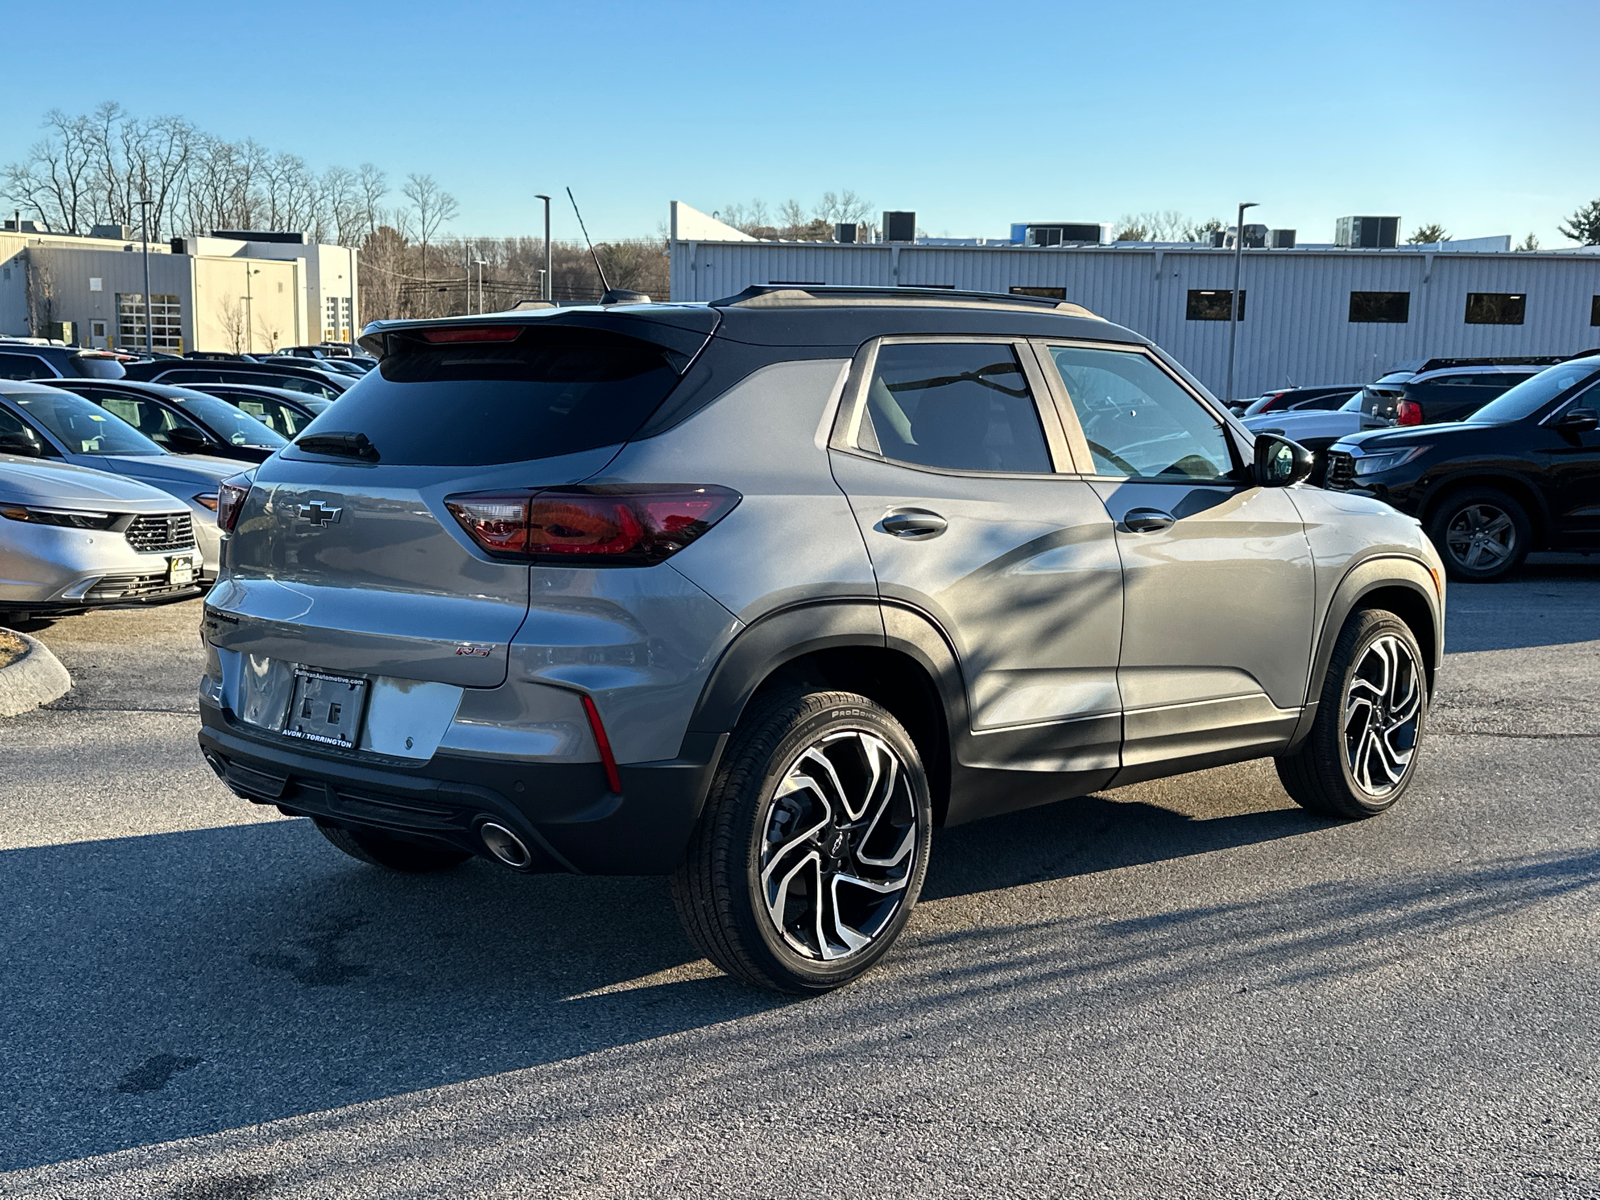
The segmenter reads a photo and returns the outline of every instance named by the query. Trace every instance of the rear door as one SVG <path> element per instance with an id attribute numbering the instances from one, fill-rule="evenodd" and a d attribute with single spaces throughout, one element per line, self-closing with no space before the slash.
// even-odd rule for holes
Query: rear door
<path id="1" fill-rule="evenodd" d="M 1117 764 L 1120 730 L 1116 669 L 1122 621 L 1122 583 L 1110 520 L 1090 486 L 1077 476 L 1057 415 L 1043 392 L 1043 377 L 1027 343 L 1002 339 L 887 339 L 869 348 L 855 366 L 853 394 L 830 452 L 834 475 L 848 497 L 870 556 L 884 603 L 925 613 L 944 631 L 961 665 L 971 716 L 971 737 L 956 739 L 966 765 L 1058 773 L 1066 791 L 1092 789 L 1109 780 Z"/>
<path id="2" fill-rule="evenodd" d="M 1268 754 L 1290 736 L 1303 703 L 1310 662 L 1313 607 L 1313 566 L 1302 520 L 1285 489 L 1263 489 L 1249 482 L 1221 418 L 1144 350 L 1078 343 L 1044 345 L 1074 454 L 1093 462 L 1093 488 L 1110 514 L 1123 570 L 1123 631 L 1117 676 L 1124 710 L 1123 782 L 1170 770 L 1173 764 L 1204 765 L 1207 756 L 1255 749 Z"/>

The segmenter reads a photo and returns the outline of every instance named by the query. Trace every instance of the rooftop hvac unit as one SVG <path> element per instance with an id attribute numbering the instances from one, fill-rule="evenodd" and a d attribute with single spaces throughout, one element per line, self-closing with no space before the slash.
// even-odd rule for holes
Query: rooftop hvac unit
<path id="1" fill-rule="evenodd" d="M 1067 244 L 1099 244 L 1102 239 L 1102 226 L 1098 223 L 1078 223 L 1029 224 L 1024 227 L 1023 245 L 1049 247 Z"/>
<path id="2" fill-rule="evenodd" d="M 852 244 L 858 241 L 858 226 L 854 223 L 837 223 L 835 227 L 835 241 L 844 244 Z"/>
<path id="3" fill-rule="evenodd" d="M 1336 224 L 1335 245 L 1348 248 L 1396 248 L 1400 218 L 1396 216 L 1348 216 L 1338 218 Z"/>
<path id="4" fill-rule="evenodd" d="M 1296 231 L 1292 229 L 1274 229 L 1267 232 L 1267 248 L 1286 249 L 1294 248 L 1296 241 Z"/>
<path id="5" fill-rule="evenodd" d="M 914 242 L 916 237 L 916 213 L 912 211 L 884 211 L 883 216 L 883 240 L 887 242 Z"/>
<path id="6" fill-rule="evenodd" d="M 91 229 L 88 236 L 94 238 L 125 241 L 135 238 L 137 234 L 132 227 L 121 224 L 95 224 Z"/>

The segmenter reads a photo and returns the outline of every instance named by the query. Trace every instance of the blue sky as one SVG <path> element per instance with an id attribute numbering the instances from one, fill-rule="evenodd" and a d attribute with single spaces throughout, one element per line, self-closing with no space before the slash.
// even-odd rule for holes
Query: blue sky
<path id="1" fill-rule="evenodd" d="M 1600 72 L 1594 68 L 1600 13 L 1596 0 L 1526 0 L 1522 3 L 1254 4 L 1246 18 L 1190 2 L 1096 4 L 818 3 L 383 3 L 236 5 L 151 2 L 141 23 L 125 4 L 14 5 L 4 21 L 10 53 L 0 80 L 0 163 L 21 157 L 50 107 L 80 111 L 114 98 L 141 115 L 176 111 L 208 131 L 299 153 L 315 166 L 376 162 L 397 182 L 411 171 L 430 173 L 461 202 L 454 232 L 485 235 L 537 232 L 537 194 L 574 187 L 596 239 L 653 234 L 675 198 L 709 211 L 756 197 L 812 203 L 826 190 L 854 189 L 882 208 L 913 208 L 930 234 L 1003 235 L 1013 220 L 1106 220 L 1148 208 L 1225 218 L 1240 199 L 1263 203 L 1252 219 L 1299 229 L 1301 241 L 1331 241 L 1335 217 L 1349 213 L 1401 214 L 1405 228 L 1436 220 L 1457 236 L 1535 232 L 1546 246 L 1565 245 L 1555 225 L 1600 192 Z M 565 203 L 554 212 L 557 238 L 578 236 Z"/>

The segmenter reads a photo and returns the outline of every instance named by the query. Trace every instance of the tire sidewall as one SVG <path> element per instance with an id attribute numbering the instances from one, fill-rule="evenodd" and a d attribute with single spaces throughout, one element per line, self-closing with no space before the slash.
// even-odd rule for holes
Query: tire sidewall
<path id="1" fill-rule="evenodd" d="M 886 954 L 903 929 L 918 898 L 926 872 L 932 823 L 930 794 L 923 766 L 914 743 L 895 719 L 876 705 L 863 701 L 834 703 L 798 719 L 781 738 L 761 774 L 751 773 L 750 780 L 758 780 L 741 799 L 742 886 L 736 894 L 738 922 L 756 936 L 746 944 L 761 946 L 769 960 L 768 968 L 801 990 L 829 990 L 862 974 Z M 865 731 L 888 742 L 904 763 L 917 812 L 917 843 L 911 873 L 899 910 L 867 949 L 843 959 L 823 963 L 803 956 L 788 945 L 765 912 L 760 869 L 767 819 L 777 786 L 796 758 L 808 747 L 830 733 Z"/>
<path id="2" fill-rule="evenodd" d="M 1396 615 L 1380 610 L 1367 610 L 1356 627 L 1356 635 L 1337 676 L 1335 693 L 1323 697 L 1331 718 L 1327 730 L 1331 750 L 1338 763 L 1342 785 L 1349 799 L 1365 813 L 1375 815 L 1392 807 L 1407 791 L 1415 775 L 1426 730 L 1429 702 L 1425 663 L 1420 646 L 1408 625 Z M 1400 781 L 1383 797 L 1375 797 L 1365 791 L 1355 779 L 1346 747 L 1343 723 L 1345 698 L 1355 671 L 1374 642 L 1385 636 L 1397 636 L 1406 644 L 1418 672 L 1421 697 L 1414 750 Z"/>
<path id="3" fill-rule="evenodd" d="M 1492 582 L 1505 578 L 1516 570 L 1531 549 L 1532 528 L 1530 519 L 1522 504 L 1498 488 L 1474 487 L 1458 491 L 1448 496 L 1435 513 L 1429 529 L 1430 538 L 1451 577 L 1464 582 Z M 1447 532 L 1455 517 L 1464 509 L 1475 504 L 1491 504 L 1505 512 L 1511 519 L 1515 541 L 1508 562 L 1491 571 L 1474 570 L 1459 563 L 1448 547 Z"/>

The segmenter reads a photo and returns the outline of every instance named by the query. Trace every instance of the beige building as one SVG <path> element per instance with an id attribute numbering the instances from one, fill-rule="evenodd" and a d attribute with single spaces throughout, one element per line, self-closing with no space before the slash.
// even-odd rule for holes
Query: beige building
<path id="1" fill-rule="evenodd" d="M 155 349 L 175 353 L 197 350 L 268 353 L 279 348 L 328 340 L 349 341 L 357 325 L 356 255 L 354 249 L 308 244 L 300 234 L 244 233 L 232 236 L 179 239 L 148 246 L 150 339 Z M 0 334 L 56 337 L 92 348 L 145 348 L 145 246 L 121 229 L 100 227 L 95 232 L 111 236 L 71 237 L 34 232 L 25 226 L 0 230 Z"/>

